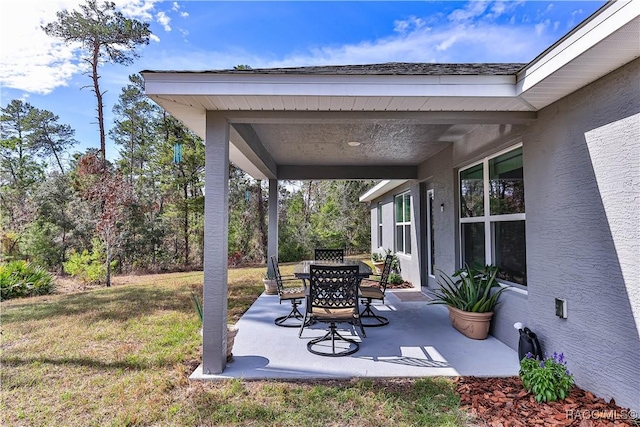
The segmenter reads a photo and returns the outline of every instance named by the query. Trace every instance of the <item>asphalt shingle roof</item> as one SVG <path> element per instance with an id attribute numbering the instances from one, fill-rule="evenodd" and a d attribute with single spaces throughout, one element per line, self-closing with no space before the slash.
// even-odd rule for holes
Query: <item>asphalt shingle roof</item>
<path id="1" fill-rule="evenodd" d="M 528 64 L 522 63 L 468 63 L 464 64 L 446 63 L 403 63 L 394 62 L 390 63 L 357 65 L 316 66 L 281 68 L 247 69 L 240 69 L 199 71 L 203 73 L 224 74 L 280 74 L 317 75 L 513 75 Z M 197 73 L 197 71 L 168 71 L 172 72 L 184 72 Z"/>

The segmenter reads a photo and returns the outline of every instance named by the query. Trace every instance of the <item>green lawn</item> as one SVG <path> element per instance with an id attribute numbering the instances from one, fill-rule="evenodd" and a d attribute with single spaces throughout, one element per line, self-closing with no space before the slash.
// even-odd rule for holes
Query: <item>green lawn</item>
<path id="1" fill-rule="evenodd" d="M 0 426 L 101 426 L 144 425 L 191 426 L 196 425 L 289 426 L 460 426 L 465 424 L 465 414 L 458 409 L 459 401 L 451 381 L 443 378 L 410 380 L 280 381 L 240 381 L 210 382 L 190 381 L 188 377 L 201 360 L 200 324 L 190 298 L 191 288 L 202 284 L 202 273 L 190 272 L 117 278 L 113 287 L 73 293 L 2 302 Z M 261 280 L 265 268 L 236 268 L 229 271 L 229 321 L 236 321 L 264 289 Z M 282 267 L 284 274 L 291 272 L 292 265 Z"/>

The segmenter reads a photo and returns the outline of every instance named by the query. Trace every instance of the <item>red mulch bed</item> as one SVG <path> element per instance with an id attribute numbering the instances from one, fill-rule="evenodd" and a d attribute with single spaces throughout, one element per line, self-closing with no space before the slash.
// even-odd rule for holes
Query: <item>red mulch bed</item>
<path id="1" fill-rule="evenodd" d="M 533 395 L 526 391 L 519 377 L 496 378 L 460 377 L 456 379 L 456 390 L 461 398 L 461 408 L 471 414 L 475 425 L 497 427 L 553 426 L 591 427 L 610 426 L 640 426 L 640 422 L 630 418 L 628 409 L 618 407 L 613 400 L 608 403 L 588 392 L 574 386 L 569 397 L 562 401 L 546 403 L 538 403 Z"/>

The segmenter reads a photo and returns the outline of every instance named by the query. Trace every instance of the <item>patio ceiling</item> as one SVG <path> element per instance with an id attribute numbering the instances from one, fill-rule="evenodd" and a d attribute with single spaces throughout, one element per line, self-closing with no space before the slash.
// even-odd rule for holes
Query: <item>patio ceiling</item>
<path id="1" fill-rule="evenodd" d="M 143 71 L 147 95 L 204 139 L 207 111 L 222 115 L 230 124 L 230 160 L 255 178 L 288 179 L 409 179 L 416 178 L 418 165 L 445 147 L 478 127 L 499 127 L 515 134 L 537 117 L 537 111 L 640 56 L 638 37 L 640 31 L 639 2 L 622 0 L 609 3 L 528 64 L 387 64 L 193 72 L 175 71 Z M 361 143 L 354 148 L 349 142 Z"/>

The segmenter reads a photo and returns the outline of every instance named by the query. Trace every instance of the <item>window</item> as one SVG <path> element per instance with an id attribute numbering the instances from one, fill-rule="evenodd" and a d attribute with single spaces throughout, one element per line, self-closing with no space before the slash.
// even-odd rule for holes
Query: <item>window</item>
<path id="1" fill-rule="evenodd" d="M 463 264 L 493 264 L 499 268 L 498 277 L 502 280 L 526 286 L 526 256 L 523 163 L 522 146 L 485 158 L 480 162 L 459 171 L 461 253 Z"/>
<path id="2" fill-rule="evenodd" d="M 405 193 L 395 196 L 395 205 L 396 237 L 396 251 L 411 254 L 411 200 L 409 191 Z"/>
<path id="3" fill-rule="evenodd" d="M 378 247 L 382 247 L 383 245 L 383 237 L 382 216 L 382 203 L 378 202 L 377 207 L 377 214 L 378 230 L 378 234 L 377 238 L 378 242 Z"/>

